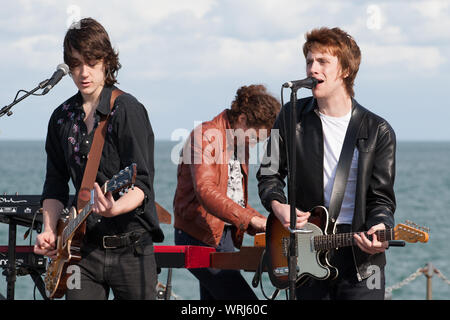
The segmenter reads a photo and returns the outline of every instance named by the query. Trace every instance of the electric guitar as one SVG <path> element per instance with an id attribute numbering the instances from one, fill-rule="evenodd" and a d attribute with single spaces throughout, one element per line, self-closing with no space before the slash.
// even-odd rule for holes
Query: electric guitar
<path id="1" fill-rule="evenodd" d="M 92 211 L 93 205 L 93 194 L 91 194 L 91 200 L 85 207 L 77 211 L 75 207 L 71 208 L 69 213 L 66 217 L 59 219 L 57 226 L 57 238 L 56 243 L 57 255 L 56 259 L 50 261 L 46 273 L 44 281 L 47 295 L 50 299 L 57 298 L 61 298 L 65 293 L 67 289 L 67 281 L 71 274 L 67 272 L 67 267 L 72 264 L 75 264 L 81 260 L 81 253 L 80 251 L 85 229 L 85 221 Z M 122 170 L 110 180 L 105 183 L 102 187 L 103 193 L 127 190 L 130 186 L 133 187 L 136 176 L 136 164 L 133 164 Z"/>
<path id="2" fill-rule="evenodd" d="M 328 226 L 328 212 L 326 208 L 321 206 L 317 206 L 311 210 L 310 218 L 301 233 L 295 233 L 296 241 L 295 246 L 298 254 L 297 265 L 297 286 L 301 285 L 310 277 L 321 280 L 337 278 L 338 270 L 329 263 L 328 255 L 330 249 L 356 245 L 353 237 L 355 233 L 341 233 L 335 234 L 335 226 Z M 271 213 L 268 218 L 266 226 L 266 265 L 270 280 L 275 287 L 279 289 L 285 289 L 289 287 L 288 272 L 289 245 L 290 241 L 290 232 L 284 228 L 280 221 Z M 412 223 L 407 224 L 399 224 L 393 229 L 379 230 L 375 232 L 377 238 L 380 242 L 394 240 L 403 240 L 410 243 L 421 242 L 427 242 L 429 237 L 427 233 L 428 229 L 420 227 Z M 330 234 L 327 234 L 327 230 L 331 230 Z"/>

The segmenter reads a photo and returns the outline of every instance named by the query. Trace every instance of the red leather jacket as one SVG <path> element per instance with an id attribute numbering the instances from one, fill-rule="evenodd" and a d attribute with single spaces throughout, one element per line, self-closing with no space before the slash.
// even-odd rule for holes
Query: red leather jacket
<path id="1" fill-rule="evenodd" d="M 234 149 L 230 144 L 233 139 L 227 139 L 227 130 L 231 128 L 226 109 L 211 121 L 205 122 L 193 130 L 183 149 L 183 155 L 177 170 L 177 186 L 174 201 L 174 227 L 182 230 L 191 236 L 213 247 L 217 247 L 221 239 L 225 223 L 230 223 L 233 227 L 233 240 L 235 247 L 240 248 L 243 238 L 244 232 L 248 230 L 250 220 L 255 216 L 263 216 L 247 204 L 248 194 L 248 152 L 246 152 L 246 161 L 242 165 L 244 198 L 246 207 L 242 207 L 226 196 L 228 180 L 228 161 Z"/>

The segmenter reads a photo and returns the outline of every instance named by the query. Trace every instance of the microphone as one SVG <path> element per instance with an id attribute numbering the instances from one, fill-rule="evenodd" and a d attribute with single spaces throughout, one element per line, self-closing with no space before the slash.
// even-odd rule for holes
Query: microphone
<path id="1" fill-rule="evenodd" d="M 44 95 L 48 93 L 62 78 L 64 76 L 69 72 L 69 67 L 65 64 L 63 63 L 58 65 L 56 70 L 48 81 L 45 85 L 45 87 L 42 93 L 42 95 Z"/>
<path id="2" fill-rule="evenodd" d="M 285 88 L 290 88 L 294 89 L 305 88 L 311 89 L 315 87 L 317 85 L 318 81 L 317 79 L 312 77 L 309 77 L 301 80 L 297 80 L 289 81 L 283 84 L 282 86 Z"/>

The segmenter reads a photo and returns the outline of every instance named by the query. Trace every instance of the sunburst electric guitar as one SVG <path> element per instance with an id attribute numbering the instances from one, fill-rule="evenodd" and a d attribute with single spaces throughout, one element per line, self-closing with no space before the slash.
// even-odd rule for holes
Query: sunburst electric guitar
<path id="1" fill-rule="evenodd" d="M 84 233 L 83 229 L 84 223 L 92 211 L 93 203 L 93 198 L 91 194 L 91 201 L 83 208 L 77 211 L 75 207 L 71 208 L 68 216 L 60 219 L 57 226 L 57 242 L 56 240 L 57 257 L 49 263 L 44 280 L 47 295 L 50 299 L 57 298 L 61 298 L 65 293 L 67 289 L 67 281 L 70 275 L 67 271 L 67 267 L 72 264 L 76 264 L 81 258 L 80 250 Z M 128 188 L 134 185 L 136 174 L 136 164 L 133 164 L 122 170 L 102 186 L 103 193 L 112 192 L 114 193 Z"/>
<path id="2" fill-rule="evenodd" d="M 300 233 L 295 233 L 296 241 L 296 251 L 298 252 L 297 267 L 297 285 L 301 285 L 309 277 L 321 280 L 338 277 L 338 270 L 329 263 L 328 255 L 330 249 L 356 245 L 354 239 L 354 233 L 335 233 L 334 226 L 329 229 L 328 220 L 328 212 L 325 207 L 319 206 L 312 209 L 310 217 L 302 232 Z M 289 231 L 285 229 L 279 220 L 271 213 L 268 218 L 266 228 L 266 255 L 267 253 L 266 265 L 270 280 L 275 287 L 279 289 L 285 289 L 289 287 L 288 272 L 288 255 L 289 251 L 290 235 Z M 398 224 L 394 229 L 380 230 L 375 233 L 379 241 L 402 240 L 410 243 L 421 242 L 427 242 L 429 237 L 427 230 L 412 223 L 406 224 Z M 331 229 L 330 235 L 326 232 Z"/>

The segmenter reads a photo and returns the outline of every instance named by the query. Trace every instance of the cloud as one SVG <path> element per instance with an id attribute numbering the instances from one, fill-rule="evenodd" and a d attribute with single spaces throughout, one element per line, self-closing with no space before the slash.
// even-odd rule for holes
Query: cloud
<path id="1" fill-rule="evenodd" d="M 415 1 L 411 3 L 411 7 L 416 10 L 425 17 L 433 20 L 438 19 L 444 17 L 448 18 L 450 5 L 448 0 L 431 0 L 427 1 Z"/>
<path id="2" fill-rule="evenodd" d="M 405 70 L 412 73 L 419 73 L 424 74 L 436 72 L 442 64 L 446 63 L 447 59 L 438 47 L 428 46 L 396 45 L 384 45 L 362 44 L 361 49 L 363 53 L 363 62 L 373 69 L 383 68 L 384 69 L 391 69 L 391 72 L 395 73 L 399 73 L 399 70 Z"/>
<path id="3" fill-rule="evenodd" d="M 352 34 L 359 43 L 366 43 L 370 51 L 366 56 L 376 61 L 366 61 L 373 65 L 396 63 L 396 59 L 370 53 L 383 51 L 383 48 L 395 50 L 399 45 L 407 49 L 399 51 L 413 57 L 427 56 L 437 59 L 432 62 L 424 62 L 425 66 L 437 67 L 446 61 L 438 45 L 430 42 L 439 40 L 440 34 L 450 33 L 450 21 L 447 1 L 416 1 L 411 3 L 384 1 L 375 5 L 370 2 L 358 1 L 299 2 L 295 0 L 270 1 L 266 0 L 229 1 L 208 0 L 186 1 L 153 1 L 137 0 L 129 1 L 113 0 L 106 3 L 83 0 L 74 2 L 79 8 L 78 14 L 82 17 L 91 16 L 99 20 L 107 28 L 115 47 L 128 58 L 131 64 L 142 69 L 136 72 L 144 75 L 143 66 L 148 67 L 148 78 L 164 78 L 176 72 L 183 74 L 208 78 L 214 70 L 230 73 L 240 69 L 249 72 L 253 69 L 265 68 L 268 75 L 287 69 L 287 59 L 296 59 L 306 31 L 322 25 L 341 26 Z M 0 42 L 6 50 L 2 56 L 17 57 L 24 61 L 41 61 L 45 67 L 61 55 L 62 38 L 67 28 L 66 23 L 75 13 L 67 11 L 73 1 L 39 0 L 22 0 L 11 4 L 6 4 L 0 15 L 3 19 L 0 26 L 14 33 L 14 37 L 2 37 Z M 374 22 L 373 8 L 379 13 L 379 28 L 368 29 L 369 22 Z M 439 32 L 439 24 L 449 27 Z M 441 18 L 436 23 L 435 17 Z"/>
<path id="4" fill-rule="evenodd" d="M 304 58 L 301 50 L 305 33 L 315 27 L 338 26 L 350 33 L 361 47 L 363 56 L 359 77 L 388 80 L 409 79 L 424 75 L 443 76 L 450 73 L 448 59 L 450 55 L 450 3 L 446 1 L 361 1 L 237 0 L 198 0 L 194 1 L 176 0 L 128 0 L 93 1 L 83 0 L 20 0 L 3 2 L 0 14 L 0 55 L 2 73 L 8 80 L 9 89 L 1 90 L 0 99 L 8 101 L 12 92 L 22 86 L 29 86 L 16 74 L 23 74 L 36 83 L 52 73 L 56 65 L 62 62 L 62 43 L 68 21 L 75 16 L 96 18 L 108 31 L 114 47 L 118 49 L 123 68 L 119 73 L 119 80 L 123 86 L 152 104 L 152 114 L 166 118 L 168 113 L 179 112 L 178 105 L 189 104 L 176 124 L 190 129 L 192 122 L 181 124 L 189 117 L 200 120 L 213 114 L 212 105 L 232 95 L 240 84 L 254 82 L 271 84 L 270 91 L 278 91 L 282 81 L 299 78 L 305 75 Z M 74 86 L 66 80 L 67 91 L 63 90 L 63 83 L 46 98 L 61 102 L 65 97 L 56 95 L 71 92 Z M 158 133 L 169 125 L 163 121 L 154 124 Z M 71 5 L 78 5 L 79 11 L 68 11 Z M 177 98 L 172 93 L 176 84 L 178 92 Z"/>

